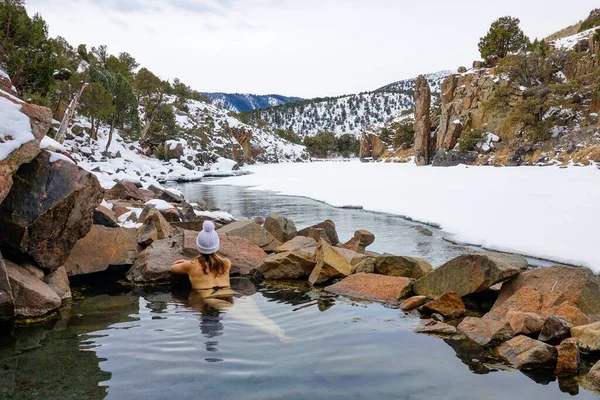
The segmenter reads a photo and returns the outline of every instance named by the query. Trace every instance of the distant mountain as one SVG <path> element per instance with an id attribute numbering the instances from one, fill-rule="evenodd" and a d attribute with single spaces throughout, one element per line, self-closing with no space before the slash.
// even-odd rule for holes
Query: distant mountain
<path id="1" fill-rule="evenodd" d="M 298 101 L 303 99 L 298 97 L 290 97 L 274 94 L 262 95 L 215 92 L 213 93 L 201 93 L 208 97 L 214 104 L 231 111 L 237 112 L 257 110 Z"/>
<path id="2" fill-rule="evenodd" d="M 349 133 L 357 135 L 370 128 L 381 127 L 405 113 L 410 111 L 414 106 L 414 89 L 417 78 L 411 78 L 389 84 L 374 91 L 336 97 L 309 99 L 249 112 L 247 120 L 251 123 L 256 124 L 260 122 L 260 126 L 266 125 L 275 130 L 279 129 L 292 131 L 301 138 L 315 135 L 319 132 L 332 132 L 338 135 Z M 425 75 L 432 89 L 433 101 L 439 97 L 442 80 L 455 71 L 443 71 Z"/>
<path id="3" fill-rule="evenodd" d="M 451 70 L 446 70 L 437 72 L 434 73 L 424 74 L 430 85 L 432 92 L 439 93 L 441 89 L 441 84 L 446 77 L 456 72 Z M 375 91 L 401 91 L 414 90 L 416 82 L 416 77 L 409 79 L 402 80 L 383 86 Z"/>

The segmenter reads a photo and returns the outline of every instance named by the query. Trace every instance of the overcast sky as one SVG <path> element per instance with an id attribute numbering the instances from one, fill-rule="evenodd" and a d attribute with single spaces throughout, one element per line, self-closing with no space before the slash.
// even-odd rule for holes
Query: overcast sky
<path id="1" fill-rule="evenodd" d="M 424 73 L 467 66 L 478 57 L 477 44 L 480 37 L 485 34 L 491 22 L 500 16 L 509 15 L 520 18 L 525 33 L 532 38 L 543 37 L 587 17 L 590 10 L 599 6 L 597 0 L 504 0 L 498 1 L 470 0 L 88 0 L 26 0 L 29 13 L 40 12 L 48 23 L 51 36 L 62 35 L 73 45 L 84 43 L 89 47 L 106 44 L 110 53 L 129 52 L 143 65 L 165 79 L 179 78 L 197 90 L 264 94 L 273 93 L 306 97 L 336 95 L 372 90 L 392 82 Z"/>

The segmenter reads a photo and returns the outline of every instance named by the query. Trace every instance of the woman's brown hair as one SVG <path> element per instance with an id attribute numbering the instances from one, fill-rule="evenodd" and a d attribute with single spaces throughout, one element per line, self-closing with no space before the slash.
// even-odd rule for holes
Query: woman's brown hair
<path id="1" fill-rule="evenodd" d="M 202 267 L 204 274 L 211 274 L 217 277 L 222 275 L 226 273 L 228 264 L 226 260 L 220 257 L 217 253 L 213 253 L 208 255 L 202 254 L 196 258 L 196 259 Z"/>

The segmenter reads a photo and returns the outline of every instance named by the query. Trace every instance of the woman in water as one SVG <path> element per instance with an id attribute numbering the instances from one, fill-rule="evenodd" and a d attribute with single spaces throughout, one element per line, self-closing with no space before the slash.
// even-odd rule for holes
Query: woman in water
<path id="1" fill-rule="evenodd" d="M 285 335 L 285 331 L 273 321 L 262 314 L 254 301 L 249 297 L 243 297 L 238 299 L 234 308 L 233 305 L 233 296 L 239 294 L 230 288 L 230 273 L 231 263 L 228 259 L 220 257 L 217 253 L 220 246 L 220 240 L 212 221 L 204 221 L 203 230 L 198 234 L 196 242 L 200 255 L 192 260 L 178 260 L 169 268 L 173 274 L 188 275 L 192 286 L 192 290 L 188 299 L 191 307 L 201 312 L 205 305 L 221 310 L 229 309 L 227 314 L 239 321 L 252 326 L 271 335 L 278 337 L 283 342 L 289 342 L 293 340 Z"/>
<path id="2" fill-rule="evenodd" d="M 188 275 L 192 288 L 190 295 L 190 303 L 200 305 L 206 304 L 218 309 L 231 307 L 233 302 L 233 295 L 238 294 L 230 288 L 230 274 L 231 263 L 228 259 L 220 257 L 217 253 L 220 246 L 220 240 L 212 221 L 205 221 L 203 224 L 203 230 L 198 234 L 196 242 L 200 255 L 192 260 L 178 260 L 170 267 L 171 273 L 182 275 Z"/>

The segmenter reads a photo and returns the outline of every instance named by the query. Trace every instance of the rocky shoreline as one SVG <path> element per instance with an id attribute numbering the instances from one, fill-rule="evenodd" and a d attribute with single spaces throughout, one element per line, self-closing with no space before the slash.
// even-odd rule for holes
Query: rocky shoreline
<path id="1" fill-rule="evenodd" d="M 0 218 L 12 233 L 0 235 L 0 242 L 5 256 L 0 265 L 0 308 L 3 319 L 24 323 L 51 317 L 72 298 L 68 280 L 116 270 L 133 286 L 187 284 L 171 274 L 168 268 L 174 260 L 197 257 L 195 239 L 205 219 L 215 220 L 221 240 L 221 254 L 232 260 L 232 274 L 275 285 L 279 282 L 300 281 L 325 292 L 361 300 L 381 302 L 420 319 L 415 332 L 474 343 L 491 351 L 498 365 L 523 370 L 549 370 L 561 379 L 578 379 L 593 390 L 600 390 L 600 360 L 590 369 L 600 349 L 600 279 L 590 269 L 562 266 L 531 268 L 522 256 L 487 252 L 461 255 L 436 268 L 424 259 L 371 252 L 367 249 L 375 240 L 375 235 L 365 230 L 357 230 L 351 240 L 341 244 L 334 222 L 329 220 L 298 231 L 293 221 L 278 213 L 254 220 L 234 220 L 206 209 L 206 204 L 188 204 L 177 192 L 155 187 L 143 189 L 130 182 L 119 182 L 110 190 L 102 191 L 93 176 L 64 161 L 48 163 L 48 154 L 41 152 L 28 168 L 21 168 L 15 176 L 15 183 L 0 208 Z M 40 199 L 32 204 L 21 201 L 23 192 L 25 188 L 41 199 L 64 199 L 51 207 Z M 39 215 L 26 225 L 19 216 L 32 214 L 34 210 Z M 44 182 L 44 194 L 36 193 L 34 182 Z M 27 178 L 30 170 L 39 171 L 39 179 Z M 53 174 L 41 174 L 47 164 Z M 53 179 L 59 179 L 62 185 L 53 185 Z"/>

